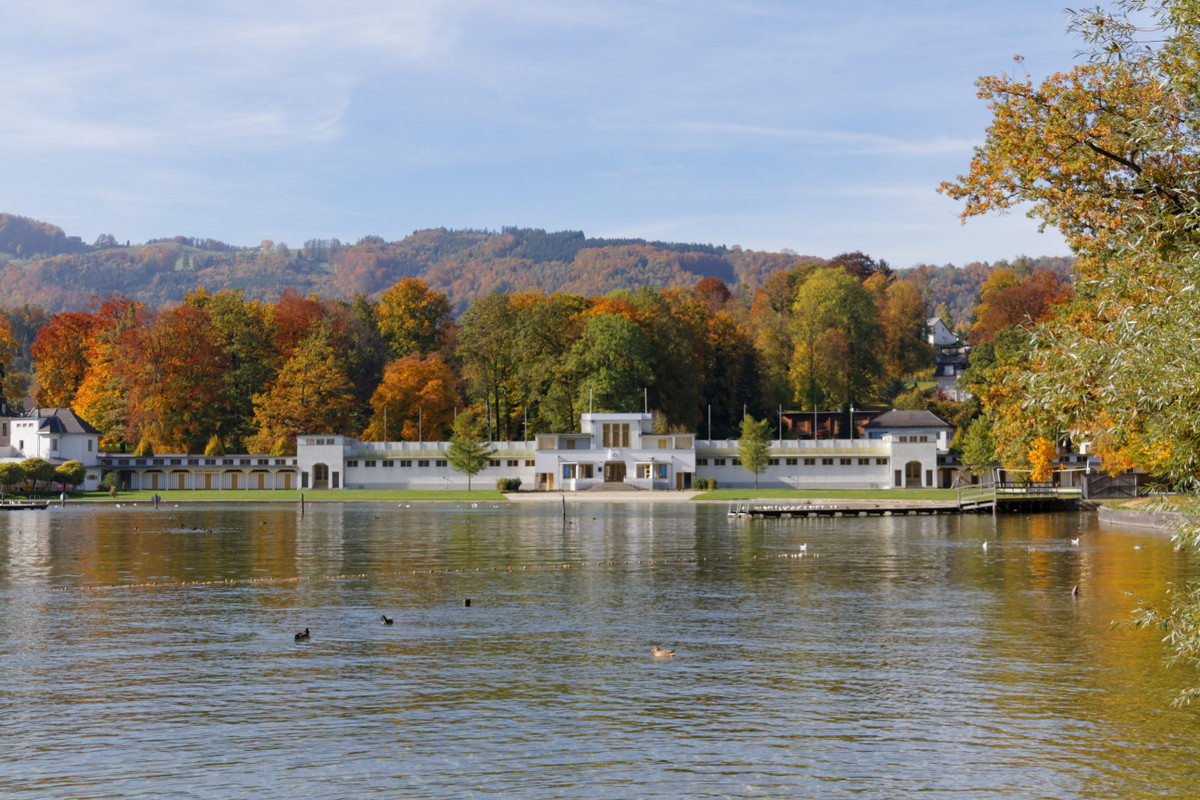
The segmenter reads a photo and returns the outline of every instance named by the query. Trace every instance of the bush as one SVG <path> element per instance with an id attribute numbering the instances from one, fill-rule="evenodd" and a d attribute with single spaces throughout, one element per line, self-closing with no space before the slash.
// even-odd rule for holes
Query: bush
<path id="1" fill-rule="evenodd" d="M 497 490 L 504 492 L 516 492 L 520 490 L 521 483 L 521 479 L 519 478 L 501 478 L 497 480 Z"/>
<path id="2" fill-rule="evenodd" d="M 700 491 L 711 491 L 717 489 L 717 480 L 711 477 L 705 478 L 696 478 L 693 482 L 693 489 Z"/>
<path id="3" fill-rule="evenodd" d="M 120 483 L 120 477 L 118 472 L 114 471 L 105 471 L 101 477 L 100 486 L 109 490 L 110 495 L 115 496 L 115 492 L 119 489 Z"/>

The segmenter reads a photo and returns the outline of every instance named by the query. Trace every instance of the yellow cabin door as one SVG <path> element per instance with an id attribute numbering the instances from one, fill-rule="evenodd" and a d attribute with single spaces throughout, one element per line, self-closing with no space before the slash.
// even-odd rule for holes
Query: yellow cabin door
<path id="1" fill-rule="evenodd" d="M 286 490 L 291 490 L 291 474 L 284 472 L 283 475 L 284 486 L 282 487 Z"/>
<path id="2" fill-rule="evenodd" d="M 235 490 L 239 488 L 238 485 L 238 473 L 234 472 L 235 473 L 230 473 L 231 482 L 230 483 L 230 488 Z"/>
<path id="3" fill-rule="evenodd" d="M 159 482 L 159 473 L 151 473 L 151 489 L 156 491 L 160 489 Z"/>
<path id="4" fill-rule="evenodd" d="M 257 477 L 258 477 L 258 484 L 257 489 L 261 490 L 265 489 L 265 477 L 266 477 L 264 473 L 259 473 Z"/>
<path id="5" fill-rule="evenodd" d="M 177 490 L 185 490 L 185 473 L 177 473 Z"/>
<path id="6" fill-rule="evenodd" d="M 206 473 L 204 476 L 204 486 L 205 490 L 212 490 L 212 477 L 211 473 Z"/>

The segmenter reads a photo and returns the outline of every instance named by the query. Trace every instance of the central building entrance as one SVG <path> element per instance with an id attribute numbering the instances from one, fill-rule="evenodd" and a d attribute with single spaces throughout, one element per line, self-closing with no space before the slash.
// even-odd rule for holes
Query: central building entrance
<path id="1" fill-rule="evenodd" d="M 622 461 L 611 461 L 604 464 L 604 479 L 606 483 L 624 483 L 626 475 L 626 464 Z"/>

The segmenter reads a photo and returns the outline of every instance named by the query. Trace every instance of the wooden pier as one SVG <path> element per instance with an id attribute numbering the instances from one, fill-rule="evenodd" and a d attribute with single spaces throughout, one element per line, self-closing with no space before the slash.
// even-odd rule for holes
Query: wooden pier
<path id="1" fill-rule="evenodd" d="M 955 499 L 943 501 L 907 501 L 903 499 L 903 490 L 897 490 L 897 498 L 877 501 L 778 501 L 732 500 L 727 511 L 729 517 L 790 518 L 895 516 L 977 513 L 1038 513 L 1077 509 L 1079 501 L 1079 491 L 1049 485 L 1027 484 L 995 484 L 985 487 L 973 485 L 960 488 Z"/>

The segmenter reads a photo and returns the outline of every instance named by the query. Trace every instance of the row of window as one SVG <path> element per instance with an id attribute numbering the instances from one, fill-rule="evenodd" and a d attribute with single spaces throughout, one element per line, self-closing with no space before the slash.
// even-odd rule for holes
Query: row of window
<path id="1" fill-rule="evenodd" d="M 864 457 L 854 458 L 842 457 L 837 459 L 830 457 L 823 457 L 819 459 L 821 466 L 834 466 L 836 461 L 839 466 L 854 466 L 855 460 L 859 466 L 869 466 L 872 462 L 871 458 Z M 786 466 L 798 466 L 802 460 L 804 466 L 816 466 L 818 461 L 816 457 L 794 458 L 790 457 L 783 460 Z M 740 466 L 742 461 L 738 458 L 712 458 L 711 462 L 712 466 Z M 886 457 L 874 458 L 874 465 L 886 466 L 890 460 Z M 710 459 L 706 458 L 697 458 L 696 463 L 697 467 L 708 466 L 710 465 Z M 768 458 L 768 466 L 778 466 L 781 460 L 777 458 Z"/>
<path id="2" fill-rule="evenodd" d="M 898 438 L 899 442 L 928 442 L 928 435 L 900 435 Z"/>
<path id="3" fill-rule="evenodd" d="M 368 459 L 361 462 L 362 466 L 368 468 L 374 468 L 378 466 L 385 468 L 390 468 L 395 467 L 398 463 L 401 468 L 411 468 L 414 464 L 414 460 L 410 459 L 403 459 L 399 460 L 389 459 L 382 460 L 372 459 Z M 417 459 L 415 462 L 417 467 L 422 468 L 431 467 L 431 459 Z M 346 468 L 355 468 L 360 466 L 360 461 L 356 459 L 350 459 L 346 461 Z M 438 459 L 433 461 L 435 467 L 445 467 L 449 464 L 446 460 Z"/>
<path id="4" fill-rule="evenodd" d="M 355 468 L 361 466 L 368 468 L 374 468 L 378 466 L 385 468 L 392 468 L 398 465 L 401 468 L 412 468 L 415 461 L 411 459 L 386 459 L 382 460 L 374 459 L 361 460 L 357 459 L 347 459 L 346 468 Z M 519 459 L 506 459 L 503 464 L 508 467 L 519 467 L 521 463 Z M 431 459 L 417 459 L 415 462 L 417 467 L 430 467 Z M 433 465 L 437 467 L 447 467 L 448 461 L 441 459 L 437 459 Z M 493 459 L 489 461 L 489 467 L 501 467 L 501 459 Z M 524 461 L 524 467 L 534 467 L 534 459 Z"/>
<path id="5" fill-rule="evenodd" d="M 190 458 L 186 459 L 178 458 L 165 459 L 161 458 L 154 458 L 150 459 L 142 458 L 133 459 L 127 458 L 107 458 L 103 460 L 104 466 L 130 466 L 132 460 L 133 466 L 144 466 L 148 464 L 152 466 L 209 466 L 228 465 L 251 466 L 271 466 L 273 461 L 274 466 L 289 466 L 289 459 L 283 458 L 272 459 L 268 458 L 229 458 L 225 459 L 211 458 Z"/>

